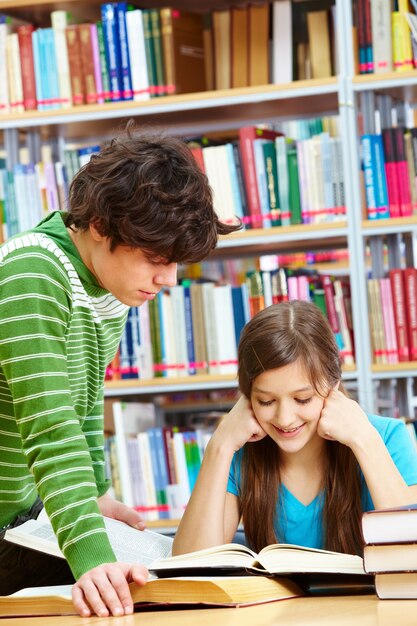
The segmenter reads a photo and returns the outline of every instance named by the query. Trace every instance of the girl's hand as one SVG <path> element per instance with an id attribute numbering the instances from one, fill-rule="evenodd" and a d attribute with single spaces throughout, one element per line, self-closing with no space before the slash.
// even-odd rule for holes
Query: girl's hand
<path id="1" fill-rule="evenodd" d="M 349 398 L 337 389 L 333 389 L 329 394 L 325 400 L 317 430 L 318 434 L 325 439 L 338 441 L 352 448 L 354 447 L 356 442 L 363 441 L 367 434 L 372 432 L 373 428 L 368 419 L 366 414 L 356 401 Z"/>
<path id="2" fill-rule="evenodd" d="M 123 522 L 139 530 L 145 530 L 146 525 L 137 511 L 130 507 L 114 499 L 110 495 L 106 494 L 98 498 L 98 505 L 103 516 Z"/>
<path id="3" fill-rule="evenodd" d="M 229 445 L 232 452 L 239 450 L 242 446 L 248 442 L 255 442 L 260 440 L 266 436 L 265 432 L 262 428 L 254 415 L 250 401 L 245 396 L 241 396 L 230 412 L 223 417 L 212 438 L 220 442 L 224 445 Z"/>

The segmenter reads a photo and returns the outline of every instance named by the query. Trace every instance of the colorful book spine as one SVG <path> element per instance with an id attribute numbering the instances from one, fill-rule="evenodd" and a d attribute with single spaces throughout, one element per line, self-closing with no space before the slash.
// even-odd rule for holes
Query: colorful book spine
<path id="1" fill-rule="evenodd" d="M 401 269 L 391 269 L 389 272 L 389 277 L 391 284 L 394 312 L 394 316 L 398 348 L 399 362 L 405 362 L 410 360 L 410 356 L 409 341 L 407 327 L 406 308 L 403 273 Z"/>
<path id="2" fill-rule="evenodd" d="M 115 5 L 117 28 L 117 44 L 119 48 L 119 58 L 120 62 L 119 75 L 119 83 L 121 90 L 121 98 L 124 100 L 129 100 L 133 99 L 130 62 L 127 34 L 126 22 L 127 4 L 126 2 L 117 2 Z"/>
<path id="3" fill-rule="evenodd" d="M 106 3 L 101 6 L 101 12 L 106 59 L 109 76 L 110 86 L 110 97 L 111 101 L 120 101 L 122 98 L 122 93 L 120 77 L 120 65 L 117 22 L 115 12 L 115 3 Z"/>

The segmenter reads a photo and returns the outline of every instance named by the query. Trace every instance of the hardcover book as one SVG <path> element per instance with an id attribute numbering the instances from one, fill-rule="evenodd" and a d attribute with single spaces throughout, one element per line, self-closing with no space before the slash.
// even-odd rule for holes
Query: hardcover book
<path id="1" fill-rule="evenodd" d="M 294 582 L 285 579 L 275 580 L 265 577 L 244 576 L 240 577 L 185 578 L 154 579 L 149 581 L 141 588 L 134 583 L 129 585 L 136 610 L 171 606 L 180 608 L 237 607 L 254 605 L 305 595 Z M 0 612 L 2 617 L 61 615 L 70 615 L 76 613 L 72 603 L 70 586 L 58 586 L 60 587 L 31 588 L 22 590 L 13 595 L 0 597 Z"/>

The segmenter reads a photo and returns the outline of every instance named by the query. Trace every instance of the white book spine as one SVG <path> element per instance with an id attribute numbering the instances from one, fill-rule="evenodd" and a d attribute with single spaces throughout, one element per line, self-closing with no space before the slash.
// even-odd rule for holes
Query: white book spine
<path id="1" fill-rule="evenodd" d="M 129 466 L 127 444 L 124 426 L 124 420 L 122 402 L 114 402 L 112 406 L 114 425 L 117 457 L 123 502 L 127 505 L 132 507 L 134 503 L 133 500 L 130 469 Z"/>
<path id="2" fill-rule="evenodd" d="M 67 15 L 66 11 L 61 10 L 51 11 L 51 21 L 54 34 L 57 70 L 58 76 L 60 101 L 62 108 L 69 108 L 72 103 L 72 97 L 68 56 L 67 45 L 65 31 L 68 24 Z"/>
<path id="3" fill-rule="evenodd" d="M 129 55 L 131 71 L 132 87 L 135 101 L 148 100 L 150 97 L 148 72 L 146 59 L 145 42 L 143 26 L 143 18 L 141 10 L 137 9 L 135 10 L 126 12 L 126 25 Z"/>

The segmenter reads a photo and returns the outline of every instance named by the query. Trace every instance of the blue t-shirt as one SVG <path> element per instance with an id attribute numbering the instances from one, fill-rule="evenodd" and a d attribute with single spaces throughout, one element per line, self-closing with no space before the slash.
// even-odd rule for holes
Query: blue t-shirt
<path id="1" fill-rule="evenodd" d="M 275 532 L 282 542 L 316 548 L 324 548 L 323 518 L 324 492 L 320 493 L 311 503 L 305 506 L 282 484 L 277 499 L 276 519 Z M 417 454 L 413 443 L 404 423 L 396 419 L 372 415 L 368 417 L 372 425 L 376 428 L 384 442 L 394 462 L 405 481 L 409 485 L 417 484 Z M 241 467 L 243 448 L 234 455 L 230 470 L 227 491 L 239 497 L 241 482 Z M 369 490 L 362 474 L 362 507 L 364 512 L 374 508 Z"/>

